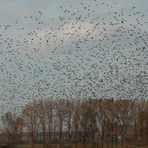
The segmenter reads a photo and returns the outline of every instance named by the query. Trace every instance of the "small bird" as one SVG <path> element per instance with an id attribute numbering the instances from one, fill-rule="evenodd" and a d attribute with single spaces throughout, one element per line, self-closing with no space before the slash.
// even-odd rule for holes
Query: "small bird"
<path id="1" fill-rule="evenodd" d="M 148 96 L 147 87 L 148 72 L 147 68 L 148 64 L 148 34 L 146 29 L 147 25 L 145 19 L 147 14 L 144 14 L 138 10 L 136 5 L 134 6 L 128 7 L 128 11 L 124 8 L 116 11 L 116 8 L 119 2 L 109 3 L 94 0 L 93 3 L 89 3 L 79 0 L 77 11 L 74 5 L 64 6 L 59 7 L 60 14 L 58 16 L 51 18 L 42 10 L 36 10 L 37 14 L 24 16 L 24 17 L 14 20 L 14 22 L 7 24 L 0 24 L 0 74 L 1 100 L 0 104 L 2 113 L 6 108 L 21 108 L 26 103 L 39 98 L 53 97 L 86 98 L 90 96 L 101 97 L 113 96 L 118 97 L 125 96 L 123 97 L 137 98 L 142 96 L 146 98 Z M 98 13 L 101 7 L 105 10 L 104 13 Z M 12 34 L 15 29 L 15 35 Z"/>

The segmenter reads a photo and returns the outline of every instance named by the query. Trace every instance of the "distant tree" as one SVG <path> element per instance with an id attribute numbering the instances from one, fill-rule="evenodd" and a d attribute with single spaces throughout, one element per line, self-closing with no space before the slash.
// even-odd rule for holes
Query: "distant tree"
<path id="1" fill-rule="evenodd" d="M 50 143 L 52 139 L 51 140 L 52 136 L 53 131 L 54 133 L 53 128 L 53 123 L 54 117 L 53 119 L 54 113 L 54 100 L 51 100 L 50 98 L 45 100 L 44 101 L 44 106 L 46 117 L 46 122 L 48 134 L 48 141 L 47 139 L 48 143 L 48 148 L 50 147 Z"/>
<path id="2" fill-rule="evenodd" d="M 5 113 L 2 117 L 2 131 L 4 136 L 5 142 L 10 146 L 8 147 L 12 147 L 13 143 L 14 144 L 21 133 L 23 129 L 24 124 L 24 120 L 20 117 L 18 117 L 14 114 L 10 113 L 12 112 L 9 112 Z"/>
<path id="3" fill-rule="evenodd" d="M 75 143 L 81 142 L 79 141 L 80 139 L 80 137 L 78 133 L 80 133 L 80 126 L 81 120 L 80 122 L 81 118 L 81 104 L 80 100 L 75 100 L 73 103 L 73 111 L 72 126 L 72 130 L 74 134 L 74 137 Z"/>
<path id="4" fill-rule="evenodd" d="M 106 119 L 104 115 L 104 112 L 103 99 L 98 99 L 100 100 L 96 101 L 96 117 L 99 131 L 98 129 L 99 134 L 98 132 L 99 137 L 98 142 L 99 140 L 99 144 L 101 145 L 101 148 L 105 147 L 104 146 L 105 134 L 106 129 L 105 131 L 105 119 Z"/>
<path id="5" fill-rule="evenodd" d="M 31 140 L 32 144 L 32 148 L 34 148 L 35 141 L 36 139 L 36 135 L 38 131 L 40 121 L 37 112 L 38 114 L 38 107 L 36 103 L 36 102 L 31 103 L 33 104 L 26 105 L 24 109 L 23 110 L 24 121 L 25 121 L 28 131 L 27 131 L 30 135 Z"/>
<path id="6" fill-rule="evenodd" d="M 116 101 L 116 108 L 118 108 L 118 114 L 117 121 L 120 128 L 121 141 L 122 147 L 125 147 L 127 137 L 128 138 L 129 138 L 129 134 L 132 129 L 131 128 L 132 124 L 133 126 L 135 121 L 135 117 L 134 114 L 135 116 L 134 102 L 132 100 L 126 99 L 120 99 Z"/>
<path id="7" fill-rule="evenodd" d="M 72 139 L 71 138 L 72 127 L 72 123 L 74 112 L 73 111 L 74 101 L 70 100 L 66 100 L 65 104 L 66 102 L 66 110 L 65 121 L 67 129 L 67 132 L 68 136 L 67 134 L 68 138 L 68 143 L 70 143 Z M 70 148 L 70 145 L 69 146 Z"/>
<path id="8" fill-rule="evenodd" d="M 96 107 L 95 100 L 90 98 L 91 99 L 89 99 L 82 101 L 81 106 L 81 129 L 83 133 L 84 146 L 85 148 L 85 142 L 90 143 L 92 144 L 92 148 L 93 146 L 93 142 L 94 144 L 96 134 L 98 130 L 97 126 L 97 122 L 95 109 Z"/>
<path id="9" fill-rule="evenodd" d="M 40 100 L 36 102 L 37 111 L 36 109 L 37 112 L 36 113 L 39 119 L 39 124 L 41 129 L 42 135 L 43 148 L 47 147 L 46 146 L 46 115 L 45 106 L 45 102 L 42 100 Z"/>
<path id="10" fill-rule="evenodd" d="M 11 147 L 16 143 L 22 139 L 21 136 L 23 131 L 29 135 L 28 138 L 32 144 L 32 148 L 34 148 L 34 145 L 37 139 L 37 134 L 42 133 L 43 147 L 47 147 L 50 148 L 52 139 L 55 134 L 60 133 L 55 137 L 59 136 L 60 148 L 63 141 L 68 140 L 67 142 L 83 143 L 83 147 L 86 148 L 87 147 L 86 143 L 91 143 L 91 147 L 96 147 L 100 148 L 109 147 L 113 147 L 116 139 L 116 145 L 119 141 L 123 148 L 132 143 L 136 148 L 136 144 L 147 145 L 148 137 L 147 139 L 148 131 L 148 101 L 144 100 L 139 100 L 137 101 L 129 99 L 92 99 L 94 98 L 79 100 L 81 99 L 70 100 L 64 99 L 54 100 L 51 98 L 43 100 L 35 101 L 27 105 L 23 109 L 23 113 L 21 117 L 11 112 L 5 113 L 2 117 L 2 130 L 6 143 Z M 72 145 L 69 143 L 69 148 Z M 77 147 L 77 145 L 74 146 Z"/>
<path id="11" fill-rule="evenodd" d="M 138 107 L 137 122 L 137 132 L 139 139 L 138 143 L 141 145 L 147 145 L 148 143 L 148 136 L 147 138 L 148 132 L 148 101 L 146 100 L 142 100 L 140 101 L 139 102 Z"/>
<path id="12" fill-rule="evenodd" d="M 60 146 L 61 148 L 61 144 L 63 141 L 63 130 L 66 114 L 66 103 L 65 99 L 59 99 L 61 100 L 57 100 L 55 103 L 56 118 L 58 122 L 59 128 L 59 132 Z"/>
<path id="13" fill-rule="evenodd" d="M 113 147 L 114 130 L 114 128 L 115 124 L 116 126 L 116 118 L 118 113 L 116 108 L 115 106 L 115 102 L 113 98 L 109 99 L 104 99 L 102 102 L 103 109 L 102 111 L 104 118 L 104 122 L 105 126 L 104 124 L 106 131 L 106 137 L 107 143 L 111 143 L 110 142 L 112 143 L 111 147 Z"/>

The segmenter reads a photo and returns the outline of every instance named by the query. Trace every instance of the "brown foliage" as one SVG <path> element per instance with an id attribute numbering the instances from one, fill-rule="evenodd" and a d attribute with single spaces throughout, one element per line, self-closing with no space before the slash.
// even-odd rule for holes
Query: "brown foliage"
<path id="1" fill-rule="evenodd" d="M 24 107 L 22 117 L 13 117 L 11 113 L 6 113 L 1 120 L 5 123 L 3 128 L 5 132 L 7 131 L 7 140 L 10 144 L 14 139 L 8 138 L 13 135 L 21 133 L 23 127 L 25 127 L 24 133 L 28 132 L 28 143 L 31 142 L 33 147 L 36 142 L 38 138 L 39 133 L 43 134 L 42 135 L 42 142 L 44 146 L 49 145 L 56 140 L 56 142 L 61 143 L 84 143 L 84 148 L 86 143 L 96 143 L 103 148 L 105 144 L 109 144 L 112 148 L 114 144 L 120 143 L 124 148 L 128 144 L 132 144 L 136 145 L 138 144 L 143 145 L 147 145 L 148 138 L 144 138 L 148 136 L 148 102 L 144 100 L 140 101 L 133 100 L 127 99 L 118 99 L 116 100 L 112 98 L 108 99 L 97 99 L 93 98 L 82 100 L 72 100 L 64 99 L 54 100 L 50 98 L 50 99 L 43 100 L 32 102 L 32 104 L 29 104 Z"/>

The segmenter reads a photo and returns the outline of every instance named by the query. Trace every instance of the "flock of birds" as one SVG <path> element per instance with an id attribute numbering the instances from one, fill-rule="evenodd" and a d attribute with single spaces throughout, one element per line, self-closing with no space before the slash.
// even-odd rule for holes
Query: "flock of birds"
<path id="1" fill-rule="evenodd" d="M 39 10 L 37 16 L 25 16 L 22 18 L 16 20 L 11 24 L 0 25 L 0 107 L 0 111 L 3 112 L 8 108 L 17 110 L 22 108 L 25 104 L 35 99 L 39 99 L 48 97 L 71 98 L 104 97 L 127 98 L 148 98 L 148 33 L 145 28 L 148 24 L 147 20 L 147 16 L 140 12 L 135 6 L 125 9 L 123 8 L 119 10 L 114 9 L 118 3 L 108 4 L 99 1 L 99 0 L 95 0 L 90 4 L 80 1 L 79 6 L 80 10 L 73 9 L 73 5 L 60 7 L 61 14 L 58 18 L 44 19 L 44 10 Z M 101 6 L 105 10 L 103 15 L 100 15 L 96 9 Z M 22 22 L 27 25 L 22 26 Z M 13 34 L 13 30 L 18 33 Z"/>

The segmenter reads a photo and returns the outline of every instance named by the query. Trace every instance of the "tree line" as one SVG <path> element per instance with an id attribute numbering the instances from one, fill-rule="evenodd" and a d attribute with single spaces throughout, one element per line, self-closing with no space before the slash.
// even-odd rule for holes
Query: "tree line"
<path id="1" fill-rule="evenodd" d="M 11 145 L 19 143 L 30 143 L 33 147 L 38 142 L 42 143 L 44 148 L 46 147 L 50 147 L 50 144 L 57 143 L 61 144 L 66 143 L 70 145 L 80 143 L 84 145 L 84 148 L 88 143 L 92 145 L 92 148 L 95 147 L 102 148 L 107 145 L 110 147 L 120 144 L 123 148 L 127 145 L 148 145 L 148 101 L 146 100 L 117 99 L 110 98 L 108 99 L 97 99 L 93 98 L 85 99 L 56 99 L 49 98 L 47 99 L 37 100 L 30 103 L 23 107 L 22 111 L 19 115 L 12 112 L 8 112 L 3 115 L 1 119 L 1 142 Z"/>

